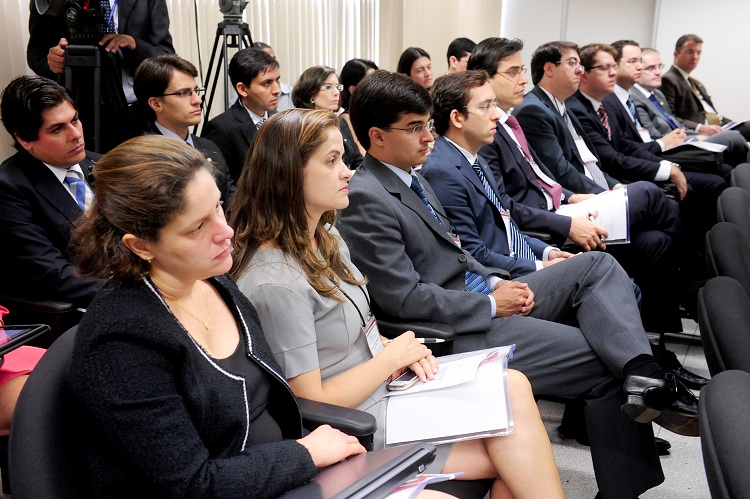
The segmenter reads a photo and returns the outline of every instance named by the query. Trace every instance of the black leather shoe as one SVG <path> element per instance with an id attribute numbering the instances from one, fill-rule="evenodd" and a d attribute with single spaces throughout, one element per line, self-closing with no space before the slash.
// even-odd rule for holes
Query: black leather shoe
<path id="1" fill-rule="evenodd" d="M 664 380 L 639 376 L 627 376 L 623 388 L 627 396 L 627 401 L 621 408 L 622 412 L 635 421 L 641 423 L 655 422 L 664 428 L 675 433 L 687 436 L 699 436 L 698 419 L 698 400 L 672 373 L 667 373 Z"/>
<path id="2" fill-rule="evenodd" d="M 669 455 L 670 453 L 669 449 L 671 448 L 671 443 L 664 439 L 655 436 L 655 441 L 659 457 L 660 456 Z"/>
<path id="3" fill-rule="evenodd" d="M 682 382 L 685 386 L 691 389 L 700 390 L 703 386 L 707 385 L 709 380 L 701 376 L 691 372 L 687 370 L 683 367 L 678 367 L 672 371 L 678 381 Z"/>
<path id="4" fill-rule="evenodd" d="M 663 407 L 660 415 L 656 417 L 653 421 L 668 430 L 681 435 L 688 436 L 699 436 L 698 400 L 688 388 L 675 378 L 673 378 L 677 397 L 674 402 Z M 673 377 L 670 373 L 666 377 Z"/>

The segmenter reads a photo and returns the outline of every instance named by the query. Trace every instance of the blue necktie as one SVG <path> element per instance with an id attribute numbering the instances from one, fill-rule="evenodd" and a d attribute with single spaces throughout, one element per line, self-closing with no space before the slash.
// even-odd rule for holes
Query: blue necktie
<path id="1" fill-rule="evenodd" d="M 465 280 L 468 291 L 475 292 L 479 292 L 485 294 L 491 294 L 491 290 L 487 286 L 485 280 L 480 275 L 466 270 Z M 415 175 L 411 175 L 412 178 L 410 187 L 419 197 L 426 206 L 428 210 L 441 226 L 443 225 L 436 212 L 435 212 L 426 196 L 421 184 Z"/>
<path id="2" fill-rule="evenodd" d="M 116 33 L 115 23 L 113 18 L 117 7 L 118 1 L 116 0 L 112 6 L 109 0 L 101 0 L 101 8 L 103 20 L 102 23 L 102 32 L 106 34 L 112 34 Z"/>
<path id="3" fill-rule="evenodd" d="M 628 97 L 626 103 L 628 109 L 632 119 L 636 127 L 636 128 L 640 128 L 641 126 L 638 119 L 636 111 L 636 108 L 633 102 L 630 97 Z"/>
<path id="4" fill-rule="evenodd" d="M 523 236 L 516 224 L 509 215 L 509 225 L 512 247 L 512 252 L 511 256 L 532 260 L 538 260 Z M 472 167 L 477 174 L 483 186 L 485 192 L 489 199 L 496 208 L 501 213 L 505 212 L 496 195 L 489 183 L 481 168 L 477 158 Z"/>
<path id="5" fill-rule="evenodd" d="M 673 130 L 679 128 L 671 118 L 668 113 L 664 110 L 658 101 L 655 95 L 653 93 L 649 96 L 649 100 L 654 104 L 657 109 L 667 121 L 670 126 Z"/>
<path id="6" fill-rule="evenodd" d="M 83 179 L 82 173 L 71 169 L 66 172 L 64 183 L 67 184 L 70 190 L 73 194 L 77 203 L 82 211 L 86 212 L 90 206 L 93 199 L 93 193 L 89 187 Z"/>

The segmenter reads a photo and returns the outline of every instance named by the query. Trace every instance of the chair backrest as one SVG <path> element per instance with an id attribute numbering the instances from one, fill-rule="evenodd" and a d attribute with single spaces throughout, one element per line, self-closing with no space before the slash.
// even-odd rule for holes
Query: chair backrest
<path id="1" fill-rule="evenodd" d="M 729 187 L 722 192 L 717 201 L 717 218 L 719 222 L 729 222 L 737 225 L 748 240 L 750 240 L 750 193 L 744 189 L 739 187 Z"/>
<path id="2" fill-rule="evenodd" d="M 705 470 L 712 499 L 725 499 L 747 497 L 750 490 L 750 475 L 747 471 L 748 456 L 750 456 L 750 433 L 746 430 L 750 422 L 750 414 L 747 410 L 750 405 L 750 374 L 743 371 L 727 371 L 717 375 L 701 391 L 699 406 L 700 436 Z"/>
<path id="3" fill-rule="evenodd" d="M 710 279 L 698 294 L 698 319 L 707 365 L 712 376 L 725 370 L 738 369 L 750 372 L 750 299 L 740 284 L 730 277 L 723 276 Z"/>
<path id="4" fill-rule="evenodd" d="M 706 256 L 708 269 L 711 277 L 722 276 L 731 277 L 739 282 L 750 297 L 750 244 L 738 226 L 728 222 L 719 222 L 713 226 L 706 236 Z"/>
<path id="5" fill-rule="evenodd" d="M 65 386 L 65 376 L 71 361 L 76 330 L 75 326 L 66 332 L 52 344 L 32 372 L 21 393 L 14 414 L 10 437 L 9 452 L 10 481 L 14 499 L 83 497 L 87 495 L 86 467 L 80 438 L 76 438 L 78 424 L 71 409 L 71 397 Z"/>
<path id="6" fill-rule="evenodd" d="M 732 171 L 730 175 L 730 180 L 731 186 L 743 188 L 750 193 L 750 163 L 741 163 L 736 166 Z"/>

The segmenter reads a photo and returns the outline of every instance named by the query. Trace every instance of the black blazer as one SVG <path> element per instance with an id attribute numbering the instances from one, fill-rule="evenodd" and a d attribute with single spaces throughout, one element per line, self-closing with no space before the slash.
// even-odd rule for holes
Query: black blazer
<path id="1" fill-rule="evenodd" d="M 257 131 L 256 127 L 247 110 L 238 99 L 231 107 L 205 124 L 201 132 L 201 137 L 209 139 L 217 145 L 224 156 L 230 174 L 234 182 L 238 181 L 243 168 L 248 149 Z M 269 111 L 269 117 L 277 111 Z"/>
<path id="2" fill-rule="evenodd" d="M 100 280 L 80 277 L 71 262 L 69 248 L 71 225 L 81 216 L 82 211 L 65 187 L 43 163 L 23 150 L 0 164 L 0 260 L 3 264 L 0 293 L 33 300 L 55 300 L 66 301 L 86 307 L 104 283 Z M 100 156 L 94 153 L 87 153 L 87 158 L 80 165 L 87 177 L 93 164 Z"/>
<path id="3" fill-rule="evenodd" d="M 600 159 L 600 167 L 613 177 L 621 181 L 630 182 L 641 180 L 653 181 L 659 169 L 659 160 L 648 160 L 627 155 L 618 149 L 616 138 L 622 135 L 616 119 L 608 114 L 612 137 L 612 142 L 608 139 L 606 131 L 601 123 L 597 114 L 589 100 L 578 91 L 574 95 L 567 99 L 565 103 L 568 110 L 577 117 L 589 139 L 595 148 L 595 152 Z"/>
<path id="4" fill-rule="evenodd" d="M 690 85 L 676 68 L 673 65 L 663 76 L 661 90 L 664 94 L 668 104 L 680 122 L 686 127 L 694 131 L 698 124 L 704 124 L 706 119 L 706 114 L 700 99 L 693 93 Z M 716 110 L 710 96 L 703 84 L 694 79 L 697 87 L 704 99 Z M 722 120 L 722 124 L 728 123 L 730 120 L 725 117 Z"/>
<path id="5" fill-rule="evenodd" d="M 644 142 L 641 138 L 639 133 L 632 119 L 615 94 L 613 93 L 605 97 L 602 103 L 611 123 L 615 120 L 620 133 L 612 136 L 612 141 L 617 149 L 628 155 L 658 161 L 661 159 L 656 156 L 661 153 L 661 148 L 656 141 Z"/>
<path id="6" fill-rule="evenodd" d="M 513 111 L 523 129 L 530 146 L 554 175 L 555 180 L 574 193 L 601 193 L 604 189 L 585 175 L 585 165 L 566 123 L 545 92 L 539 87 L 535 87 L 525 95 L 523 105 L 516 107 Z M 573 113 L 568 113 L 573 126 L 591 152 L 596 156 L 595 148 L 589 139 L 577 117 Z M 617 184 L 617 180 L 602 172 L 610 188 Z"/>

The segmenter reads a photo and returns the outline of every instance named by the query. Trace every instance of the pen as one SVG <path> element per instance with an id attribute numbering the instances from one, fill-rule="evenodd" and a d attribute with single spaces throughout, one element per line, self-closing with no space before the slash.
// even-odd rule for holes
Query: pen
<path id="1" fill-rule="evenodd" d="M 588 216 L 589 220 L 593 223 L 596 223 L 592 212 L 588 212 Z M 600 234 L 598 239 L 603 240 L 603 238 Z"/>
<path id="2" fill-rule="evenodd" d="M 446 341 L 446 340 L 438 338 L 417 338 L 417 341 L 424 344 L 433 344 L 442 343 Z"/>

